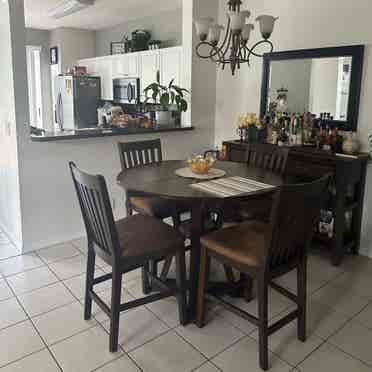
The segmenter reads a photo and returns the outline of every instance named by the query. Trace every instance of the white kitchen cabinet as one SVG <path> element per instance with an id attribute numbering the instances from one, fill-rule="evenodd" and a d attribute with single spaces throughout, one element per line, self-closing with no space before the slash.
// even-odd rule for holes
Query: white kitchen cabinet
<path id="1" fill-rule="evenodd" d="M 141 99 L 145 99 L 145 95 L 143 92 L 144 88 L 145 88 L 150 84 L 156 82 L 157 73 L 160 69 L 160 60 L 158 51 L 150 51 L 146 52 L 142 52 L 139 54 L 140 68 L 140 76 L 141 82 L 140 80 L 141 92 Z"/>
<path id="2" fill-rule="evenodd" d="M 182 86 L 182 47 L 173 47 L 157 50 L 119 55 L 100 57 L 81 60 L 77 63 L 81 66 L 86 66 L 89 74 L 101 77 L 101 83 L 102 99 L 109 100 L 113 100 L 113 79 L 120 77 L 140 77 L 141 100 L 145 99 L 143 89 L 156 80 L 157 73 L 159 70 L 161 83 L 166 86 L 174 78 L 174 84 Z"/>
<path id="3" fill-rule="evenodd" d="M 139 77 L 139 58 L 138 54 L 128 54 L 126 55 L 114 56 L 112 60 L 112 70 L 114 78 L 119 77 Z"/>
<path id="4" fill-rule="evenodd" d="M 167 86 L 172 79 L 174 79 L 174 84 L 179 86 L 181 85 L 182 67 L 182 47 L 175 47 L 173 48 L 167 48 L 159 51 L 160 53 L 160 63 L 161 83 L 166 86 Z"/>

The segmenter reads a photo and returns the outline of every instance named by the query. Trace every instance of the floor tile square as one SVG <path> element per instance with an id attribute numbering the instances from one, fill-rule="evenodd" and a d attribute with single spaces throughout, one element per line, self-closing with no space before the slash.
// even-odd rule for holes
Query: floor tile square
<path id="1" fill-rule="evenodd" d="M 8 365 L 0 370 L 2 372 L 61 372 L 48 350 L 45 349 L 39 352 L 35 353 L 13 363 Z"/>
<path id="2" fill-rule="evenodd" d="M 186 326 L 179 326 L 175 331 L 200 351 L 208 358 L 212 357 L 243 337 L 244 337 L 244 333 L 243 333 L 235 327 L 228 323 L 222 318 L 210 313 L 206 324 L 203 328 L 199 328 L 194 324 L 190 324 Z"/>
<path id="3" fill-rule="evenodd" d="M 79 299 L 79 300 L 84 299 L 85 295 L 86 277 L 86 273 L 67 279 L 63 281 L 64 283 L 70 290 L 74 295 L 75 297 Z M 98 293 L 109 288 L 111 288 L 111 280 L 107 281 L 94 286 L 94 290 Z M 105 274 L 102 270 L 96 268 L 95 273 L 95 277 L 101 276 Z"/>
<path id="4" fill-rule="evenodd" d="M 165 334 L 137 349 L 130 354 L 144 372 L 187 372 L 193 370 L 207 360 L 190 345 L 175 333 L 171 331 L 171 332 Z"/>
<path id="5" fill-rule="evenodd" d="M 193 371 L 196 372 L 220 372 L 220 370 L 211 363 L 209 362 L 207 362 L 200 367 Z"/>
<path id="6" fill-rule="evenodd" d="M 270 336 L 269 337 L 269 347 L 272 352 L 288 363 L 294 366 L 301 362 L 310 354 L 324 342 L 324 340 L 313 334 L 308 334 L 306 342 L 299 341 L 297 337 L 297 322 L 294 321 L 279 330 Z M 258 341 L 258 330 L 251 334 Z"/>
<path id="7" fill-rule="evenodd" d="M 345 327 L 340 330 L 334 335 L 329 339 L 329 344 L 330 343 L 340 348 L 347 353 L 367 363 L 372 367 L 372 355 L 371 351 L 372 339 L 372 330 L 368 329 L 357 323 L 352 321 L 345 325 Z"/>
<path id="8" fill-rule="evenodd" d="M 61 342 L 51 346 L 51 350 L 64 372 L 89 372 L 119 357 L 123 353 L 120 350 L 115 353 L 109 353 L 109 336 L 99 325 L 86 331 L 78 334 Z"/>
<path id="9" fill-rule="evenodd" d="M 111 362 L 102 367 L 95 371 L 96 372 L 141 372 L 140 370 L 130 358 L 126 355 L 124 355 L 118 359 Z"/>
<path id="10" fill-rule="evenodd" d="M 365 308 L 354 318 L 353 317 L 353 321 L 356 321 L 360 323 L 366 327 L 372 330 L 372 303 Z"/>
<path id="11" fill-rule="evenodd" d="M 235 344 L 214 358 L 212 362 L 218 366 L 221 370 L 231 372 L 242 372 L 242 365 L 246 371 L 253 372 L 258 372 L 262 371 L 259 366 L 259 360 L 258 343 L 253 339 L 249 337 L 246 337 Z M 271 353 L 269 359 L 270 367 L 270 371 L 275 372 L 289 372 L 294 368 L 292 367 Z"/>
<path id="12" fill-rule="evenodd" d="M 368 298 L 358 296 L 351 293 L 344 288 L 339 286 L 335 285 L 331 282 L 314 293 L 311 298 L 328 306 L 333 308 L 336 311 L 342 313 L 347 316 L 351 317 L 355 315 L 361 311 L 369 302 Z"/>
<path id="13" fill-rule="evenodd" d="M 170 297 L 165 299 L 158 301 L 152 303 L 145 306 L 149 309 L 158 317 L 170 327 L 173 328 L 180 324 L 179 319 L 179 314 L 178 303 L 175 297 Z"/>
<path id="14" fill-rule="evenodd" d="M 19 299 L 22 305 L 30 317 L 33 317 L 52 310 L 75 301 L 75 299 L 68 290 L 64 287 L 62 283 L 57 283 L 50 286 L 44 287 L 39 289 L 19 296 Z"/>
<path id="15" fill-rule="evenodd" d="M 333 282 L 333 284 L 343 288 L 345 292 L 355 295 L 368 298 L 370 300 L 372 300 L 372 287 L 371 285 L 372 269 L 367 271 L 365 270 L 355 271 L 351 272 L 347 272 L 337 277 Z"/>
<path id="16" fill-rule="evenodd" d="M 168 331 L 170 329 L 163 323 L 157 317 L 144 307 L 140 307 L 135 309 L 122 313 L 120 317 L 119 340 L 120 345 L 128 352 L 139 346 L 140 346 L 147 342 Z M 111 323 L 108 321 L 103 323 L 103 325 L 108 331 Z"/>
<path id="17" fill-rule="evenodd" d="M 27 319 L 27 316 L 20 305 L 15 297 L 5 300 L 0 303 L 0 329 L 4 328 L 22 321 Z"/>
<path id="18" fill-rule="evenodd" d="M 339 349 L 329 344 L 324 344 L 297 367 L 302 372 L 313 372 L 326 371 L 349 372 L 353 371 L 358 372 L 366 372 L 371 371 L 371 367 L 368 366 L 359 361 L 344 353 Z"/>
<path id="19" fill-rule="evenodd" d="M 84 319 L 84 310 L 82 305 L 78 302 L 75 302 L 59 308 L 34 318 L 33 321 L 36 327 L 47 344 L 50 345 L 90 328 L 96 325 L 98 323 L 93 319 L 86 321 Z"/>
<path id="20" fill-rule="evenodd" d="M 87 256 L 79 255 L 74 257 L 55 262 L 49 265 L 50 269 L 62 280 L 77 276 L 81 274 L 86 272 Z"/>
<path id="21" fill-rule="evenodd" d="M 7 328 L 0 331 L 0 367 L 17 360 L 37 351 L 41 350 L 45 347 L 41 339 L 35 330 L 30 321 L 26 321 Z"/>
<path id="22" fill-rule="evenodd" d="M 58 281 L 58 279 L 49 268 L 44 266 L 39 268 L 11 276 L 7 278 L 8 283 L 12 288 L 17 295 L 25 293 L 54 283 Z"/>
<path id="23" fill-rule="evenodd" d="M 4 242 L 3 244 L 0 244 L 0 260 L 6 259 L 12 257 L 20 255 L 21 253 L 13 244 L 8 242 Z"/>
<path id="24" fill-rule="evenodd" d="M 70 243 L 76 247 L 77 248 L 78 248 L 81 253 L 86 254 L 88 250 L 88 245 L 86 237 L 82 237 L 71 241 Z"/>
<path id="25" fill-rule="evenodd" d="M 7 283 L 4 279 L 0 279 L 0 301 L 10 298 L 14 296 L 13 293 Z"/>
<path id="26" fill-rule="evenodd" d="M 44 266 L 43 262 L 35 253 L 29 253 L 31 254 L 26 254 L 0 261 L 0 273 L 4 276 L 8 276 L 20 273 L 29 270 Z"/>
<path id="27" fill-rule="evenodd" d="M 71 244 L 67 242 L 68 243 L 63 243 L 51 246 L 37 251 L 37 253 L 45 263 L 49 264 L 57 261 L 73 257 L 73 256 L 80 255 L 81 253 L 78 249 Z"/>

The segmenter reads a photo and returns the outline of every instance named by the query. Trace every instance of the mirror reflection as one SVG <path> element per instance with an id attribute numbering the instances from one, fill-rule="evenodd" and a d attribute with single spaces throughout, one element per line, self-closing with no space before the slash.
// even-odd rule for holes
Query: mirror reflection
<path id="1" fill-rule="evenodd" d="M 303 59 L 272 61 L 270 67 L 270 75 L 268 105 L 268 110 L 272 110 L 274 105 L 277 112 L 296 113 L 310 112 L 316 115 L 317 117 L 324 116 L 332 120 L 347 121 L 347 117 L 350 88 L 352 61 L 352 57 L 335 57 L 331 58 L 325 58 Z"/>

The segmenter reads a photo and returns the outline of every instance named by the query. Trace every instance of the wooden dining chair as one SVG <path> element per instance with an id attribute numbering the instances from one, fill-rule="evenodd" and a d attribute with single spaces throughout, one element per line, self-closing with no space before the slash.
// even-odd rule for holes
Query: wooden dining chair
<path id="1" fill-rule="evenodd" d="M 154 197 L 142 196 L 127 192 L 126 195 L 126 202 L 127 216 L 132 216 L 134 211 L 138 213 L 155 217 L 162 220 L 167 218 L 171 218 L 173 223 L 174 228 L 179 229 L 181 224 L 180 214 L 188 211 L 188 206 L 184 203 Z M 154 140 L 150 140 L 135 142 L 119 142 L 118 146 L 122 170 L 127 170 L 137 168 L 156 163 L 160 163 L 163 159 L 161 142 L 159 138 Z M 143 291 L 146 295 L 152 290 L 152 281 L 143 277 Z M 166 277 L 173 258 L 168 256 L 163 267 L 162 278 Z M 157 276 L 158 261 L 150 261 L 150 271 Z M 146 275 L 144 271 L 143 276 Z"/>
<path id="2" fill-rule="evenodd" d="M 269 197 L 265 196 L 261 196 L 244 201 L 239 201 L 239 203 L 231 203 L 220 210 L 221 216 L 220 220 L 226 223 L 235 223 L 253 219 L 268 220 L 269 218 L 273 202 L 270 196 Z M 247 165 L 269 171 L 279 175 L 284 176 L 286 171 L 289 150 L 290 149 L 269 144 L 251 144 L 249 147 L 247 157 Z"/>
<path id="3" fill-rule="evenodd" d="M 299 340 L 304 342 L 306 338 L 306 296 L 307 252 L 312 240 L 315 223 L 319 215 L 325 193 L 331 176 L 326 176 L 309 184 L 287 185 L 280 188 L 276 195 L 269 223 L 258 221 L 245 222 L 210 234 L 202 237 L 201 244 L 200 283 L 199 281 L 197 308 L 197 323 L 201 328 L 204 324 L 205 310 L 204 296 L 207 285 L 211 258 L 229 265 L 253 279 L 257 279 L 258 318 L 234 306 L 221 298 L 217 298 L 223 306 L 256 325 L 259 330 L 259 359 L 260 367 L 264 370 L 268 370 L 268 337 L 275 332 L 293 320 L 297 319 L 297 331 Z M 269 326 L 268 321 L 268 294 L 269 286 L 297 304 L 297 309 Z M 289 272 L 297 268 L 297 295 L 273 282 L 274 279 Z"/>
<path id="4" fill-rule="evenodd" d="M 185 253 L 183 236 L 176 230 L 162 222 L 152 217 L 138 214 L 115 222 L 113 216 L 108 192 L 104 176 L 93 176 L 80 171 L 73 162 L 69 163 L 86 230 L 88 243 L 88 251 L 84 318 L 87 320 L 91 318 L 92 310 L 92 299 L 105 312 L 110 319 L 110 339 L 109 348 L 112 353 L 118 350 L 119 319 L 120 313 L 126 310 L 171 296 L 176 295 L 178 300 L 180 323 L 185 324 L 187 320 L 186 298 Z M 123 274 L 141 267 L 163 291 L 140 299 L 121 304 L 122 278 Z M 167 255 L 176 255 L 176 288 L 169 288 L 157 277 L 150 274 L 148 265 L 150 259 L 156 260 Z M 94 290 L 94 285 L 112 279 L 111 306 L 107 305 L 103 300 Z M 112 268 L 112 273 L 97 277 L 94 276 L 96 254 Z"/>

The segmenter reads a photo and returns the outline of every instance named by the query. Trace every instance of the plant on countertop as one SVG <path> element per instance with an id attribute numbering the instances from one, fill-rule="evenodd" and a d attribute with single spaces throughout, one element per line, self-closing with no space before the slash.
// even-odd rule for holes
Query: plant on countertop
<path id="1" fill-rule="evenodd" d="M 147 86 L 144 90 L 144 92 L 146 95 L 145 103 L 152 99 L 155 104 L 161 104 L 167 111 L 170 105 L 176 105 L 179 112 L 186 112 L 188 108 L 188 104 L 184 97 L 185 97 L 185 93 L 189 93 L 189 91 L 174 84 L 174 79 L 171 80 L 168 86 L 160 85 L 160 74 L 161 73 L 157 72 L 157 81 Z"/>

